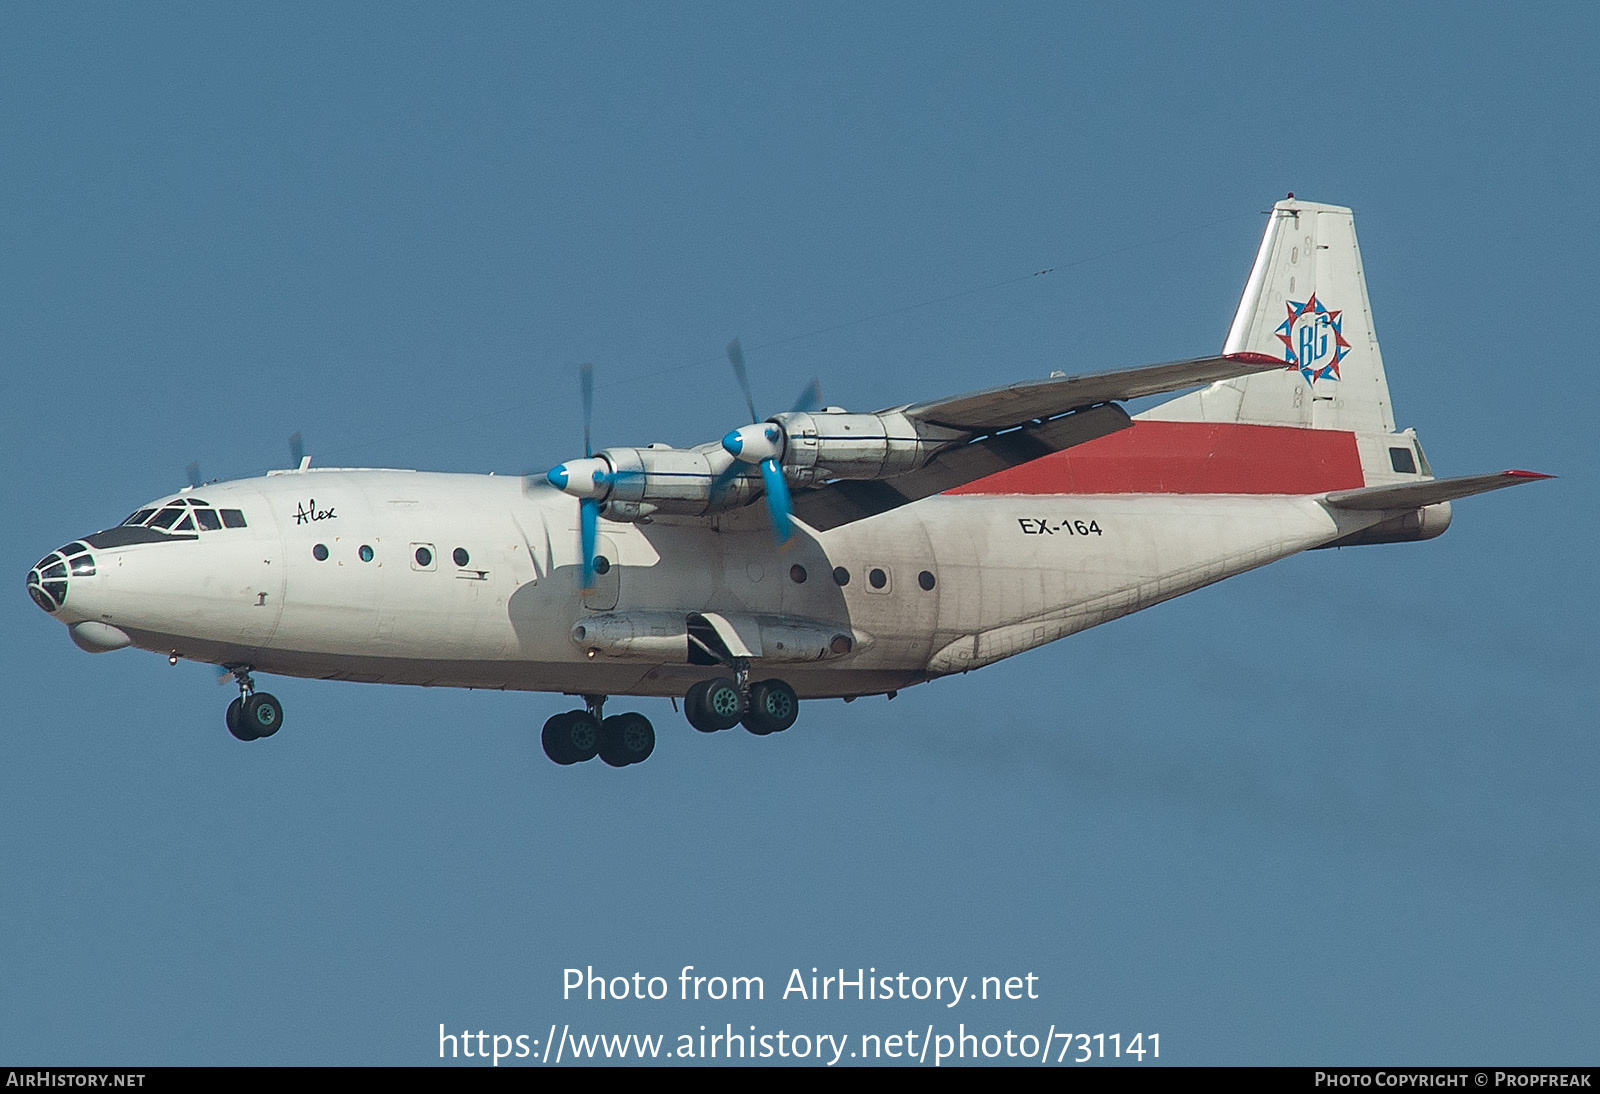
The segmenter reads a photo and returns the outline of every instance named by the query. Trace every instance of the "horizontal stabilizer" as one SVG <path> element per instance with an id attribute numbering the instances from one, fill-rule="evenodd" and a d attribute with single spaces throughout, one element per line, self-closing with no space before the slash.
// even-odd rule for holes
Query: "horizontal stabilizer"
<path id="1" fill-rule="evenodd" d="M 1554 476 L 1523 470 L 1509 470 L 1497 473 L 1330 492 L 1326 498 L 1327 503 L 1337 508 L 1350 510 L 1375 511 L 1414 509 L 1528 482 L 1548 479 Z"/>
<path id="2" fill-rule="evenodd" d="M 1028 381 L 960 396 L 914 404 L 902 411 L 907 417 L 932 424 L 976 432 L 993 431 L 1103 403 L 1159 394 L 1285 367 L 1284 359 L 1252 351 L 1152 365 L 1110 372 Z"/>

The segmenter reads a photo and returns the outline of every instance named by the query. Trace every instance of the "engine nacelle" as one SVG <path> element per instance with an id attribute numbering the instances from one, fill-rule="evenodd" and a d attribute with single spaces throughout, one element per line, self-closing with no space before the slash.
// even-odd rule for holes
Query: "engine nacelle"
<path id="1" fill-rule="evenodd" d="M 608 448 L 599 453 L 613 468 L 611 490 L 605 500 L 607 517 L 626 521 L 657 512 L 695 516 L 745 505 L 758 494 L 760 479 L 747 472 L 747 465 L 739 464 L 735 473 L 727 474 L 736 462 L 718 443 L 684 450 L 655 445 L 644 448 Z"/>
<path id="2" fill-rule="evenodd" d="M 606 448 L 592 457 L 567 462 L 550 471 L 547 480 L 570 496 L 601 501 L 607 518 L 624 521 L 638 520 L 655 513 L 698 516 L 745 506 L 764 490 L 756 465 L 771 458 L 779 461 L 785 481 L 796 486 L 816 485 L 834 479 L 864 480 L 888 478 L 920 468 L 949 444 L 968 440 L 970 433 L 916 424 L 898 409 L 869 415 L 827 410 L 816 412 L 789 412 L 730 432 L 721 442 L 682 450 L 659 444 L 641 448 Z"/>
<path id="3" fill-rule="evenodd" d="M 781 461 L 785 475 L 790 483 L 805 484 L 837 479 L 880 479 L 919 469 L 948 442 L 946 438 L 925 438 L 904 414 L 894 410 L 871 415 L 825 410 L 817 413 L 793 412 L 776 415 L 773 419 L 783 427 L 787 440 Z"/>

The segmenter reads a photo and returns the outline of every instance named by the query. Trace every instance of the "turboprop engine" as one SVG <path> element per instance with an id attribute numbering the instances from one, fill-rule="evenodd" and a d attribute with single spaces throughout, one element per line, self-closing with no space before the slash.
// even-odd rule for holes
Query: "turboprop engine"
<path id="1" fill-rule="evenodd" d="M 629 521 L 659 513 L 697 516 L 747 505 L 763 490 L 786 518 L 789 507 L 787 486 L 819 485 L 830 480 L 887 478 L 919 468 L 951 442 L 968 436 L 953 430 L 926 437 L 900 410 L 863 414 L 828 408 L 814 412 L 788 412 L 729 432 L 720 443 L 679 450 L 664 445 L 606 448 L 592 457 L 565 462 L 548 472 L 548 481 L 570 496 L 597 502 L 607 519 Z"/>

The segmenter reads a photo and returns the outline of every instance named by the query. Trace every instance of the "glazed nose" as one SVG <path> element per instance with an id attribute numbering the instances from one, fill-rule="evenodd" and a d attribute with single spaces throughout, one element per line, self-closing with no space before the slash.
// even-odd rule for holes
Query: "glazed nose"
<path id="1" fill-rule="evenodd" d="M 41 559 L 28 573 L 27 586 L 30 597 L 44 610 L 53 615 L 66 604 L 70 578 L 92 576 L 95 572 L 95 564 L 87 546 L 80 541 L 75 541 Z"/>

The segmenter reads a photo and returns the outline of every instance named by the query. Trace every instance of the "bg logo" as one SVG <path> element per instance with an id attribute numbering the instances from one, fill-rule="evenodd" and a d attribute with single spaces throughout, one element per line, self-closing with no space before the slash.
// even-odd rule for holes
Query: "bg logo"
<path id="1" fill-rule="evenodd" d="M 1320 379 L 1340 380 L 1339 366 L 1350 348 L 1341 331 L 1342 311 L 1329 311 L 1313 294 L 1307 302 L 1287 302 L 1287 319 L 1276 329 L 1276 335 L 1285 345 L 1285 360 L 1291 369 L 1298 370 L 1309 385 Z"/>

